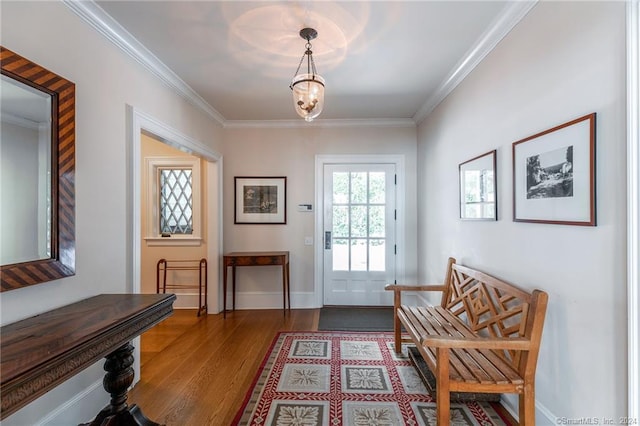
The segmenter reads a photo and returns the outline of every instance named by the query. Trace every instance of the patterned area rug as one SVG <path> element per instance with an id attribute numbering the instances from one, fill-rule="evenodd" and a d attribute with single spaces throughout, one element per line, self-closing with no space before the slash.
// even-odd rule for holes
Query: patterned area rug
<path id="1" fill-rule="evenodd" d="M 436 413 L 435 402 L 426 390 L 421 380 L 404 351 L 403 356 L 397 357 L 393 348 L 393 333 L 309 332 L 283 332 L 277 336 L 259 371 L 254 383 L 234 421 L 234 425 L 287 426 L 298 425 L 302 426 L 419 425 L 436 425 Z M 493 409 L 488 403 L 471 402 L 466 404 L 452 403 L 451 412 L 451 425 L 509 425 Z"/>

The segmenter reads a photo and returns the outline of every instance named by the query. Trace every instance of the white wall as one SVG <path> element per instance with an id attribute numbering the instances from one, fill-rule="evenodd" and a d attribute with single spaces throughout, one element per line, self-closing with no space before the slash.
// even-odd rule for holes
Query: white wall
<path id="1" fill-rule="evenodd" d="M 625 4 L 621 2 L 540 2 L 496 48 L 420 126 L 418 132 L 418 233 L 419 276 L 424 282 L 442 279 L 447 256 L 454 256 L 462 263 L 476 267 L 527 289 L 540 288 L 548 292 L 550 297 L 537 374 L 538 425 L 555 422 L 555 418 L 619 417 L 625 415 L 627 378 L 625 270 L 626 266 L 625 73 Z M 511 146 L 513 142 L 591 112 L 597 112 L 597 228 L 512 222 Z M 466 222 L 458 219 L 458 164 L 494 148 L 498 150 L 498 182 L 499 222 Z"/>
<path id="2" fill-rule="evenodd" d="M 224 156 L 224 251 L 290 250 L 291 298 L 292 307 L 317 307 L 314 297 L 314 246 L 304 246 L 304 236 L 314 236 L 314 213 L 302 213 L 297 211 L 296 206 L 303 203 L 315 204 L 315 156 L 321 154 L 399 154 L 405 156 L 406 166 L 406 273 L 407 279 L 415 279 L 417 270 L 415 253 L 416 241 L 414 229 L 416 225 L 415 183 L 416 169 L 416 129 L 412 127 L 380 128 L 328 128 L 312 126 L 300 128 L 225 129 Z M 287 225 L 234 225 L 233 199 L 234 176 L 287 176 Z M 282 307 L 280 269 L 276 267 L 262 268 L 237 268 L 237 308 Z"/>
<path id="3" fill-rule="evenodd" d="M 20 2 L 2 1 L 1 44 L 42 66 L 74 82 L 76 89 L 76 276 L 5 293 L 0 295 L 1 323 L 6 324 L 101 293 L 123 293 L 131 290 L 131 203 L 130 148 L 127 144 L 126 104 L 131 105 L 217 151 L 222 151 L 222 129 L 208 116 L 202 113 L 159 81 L 85 23 L 61 2 Z M 102 363 L 101 361 L 3 421 L 3 426 L 36 424 L 44 418 L 52 424 L 72 424 L 90 420 L 108 401 L 108 395 L 102 389 Z M 72 399 L 81 397 L 84 392 L 90 393 L 81 403 L 74 405 Z"/>

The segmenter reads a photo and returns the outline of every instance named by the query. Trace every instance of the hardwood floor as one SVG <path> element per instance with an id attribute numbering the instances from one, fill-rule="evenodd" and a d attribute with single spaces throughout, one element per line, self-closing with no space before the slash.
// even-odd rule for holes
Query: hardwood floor
<path id="1" fill-rule="evenodd" d="M 225 321 L 220 314 L 197 317 L 194 310 L 175 310 L 173 315 L 142 335 L 141 360 L 141 379 L 129 393 L 128 404 L 138 404 L 149 419 L 170 426 L 199 425 L 224 426 L 231 425 L 276 334 L 280 331 L 317 331 L 319 309 L 293 310 L 285 317 L 282 310 L 248 310 L 229 313 Z M 495 407 L 504 416 L 511 417 L 498 403 Z M 511 424 L 518 424 L 511 418 Z"/>
<path id="2" fill-rule="evenodd" d="M 138 404 L 149 419 L 168 425 L 230 425 L 241 405 L 255 375 L 277 332 L 297 330 L 317 330 L 319 309 L 306 310 L 293 310 L 285 317 L 282 310 L 272 310 L 236 311 L 227 315 L 225 321 L 220 314 L 197 318 L 194 310 L 175 310 L 174 315 L 142 335 L 141 379 L 129 393 L 129 404 Z"/>

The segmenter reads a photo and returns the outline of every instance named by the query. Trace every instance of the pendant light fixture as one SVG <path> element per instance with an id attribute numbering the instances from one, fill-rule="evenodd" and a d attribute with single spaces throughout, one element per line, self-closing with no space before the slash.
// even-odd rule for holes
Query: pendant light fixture
<path id="1" fill-rule="evenodd" d="M 324 103 L 324 87 L 325 80 L 321 76 L 317 74 L 312 54 L 310 41 L 316 38 L 318 34 L 316 30 L 312 28 L 304 28 L 299 33 L 300 37 L 307 41 L 305 46 L 306 50 L 302 56 L 294 77 L 290 85 L 292 91 L 295 110 L 298 114 L 308 122 L 319 116 L 323 109 Z M 299 74 L 300 68 L 306 56 L 307 63 L 307 72 Z"/>

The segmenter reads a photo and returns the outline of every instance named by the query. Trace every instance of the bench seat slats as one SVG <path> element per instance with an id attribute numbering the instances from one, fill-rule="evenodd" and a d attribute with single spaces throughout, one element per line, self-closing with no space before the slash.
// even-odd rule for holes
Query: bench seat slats
<path id="1" fill-rule="evenodd" d="M 419 318 L 421 324 L 424 332 L 419 335 L 420 341 L 424 335 L 441 335 L 442 325 L 433 321 L 433 318 L 428 315 L 428 311 L 417 308 L 409 308 L 415 318 Z M 472 377 L 472 373 L 461 357 L 459 351 L 455 351 L 450 355 L 451 375 L 458 378 L 459 381 L 463 381 L 465 377 L 467 378 Z M 435 372 L 436 358 L 435 349 L 427 348 L 430 353 L 433 363 L 434 370 Z"/>
<path id="2" fill-rule="evenodd" d="M 494 366 L 481 351 L 474 349 L 455 349 L 455 353 L 465 353 L 465 362 L 473 373 L 475 380 L 466 377 L 463 381 L 470 382 L 491 383 L 509 383 L 513 381 L 503 373 L 501 369 Z M 474 337 L 472 332 L 462 323 L 455 317 L 440 307 L 426 309 L 432 311 L 434 317 L 438 317 L 444 323 L 448 325 L 447 329 L 452 337 Z M 517 375 L 511 379 L 517 380 L 521 379 Z M 505 367 L 502 361 L 498 366 Z M 491 356 L 491 351 L 487 351 Z M 451 329 L 455 330 L 453 333 Z"/>
<path id="3" fill-rule="evenodd" d="M 407 307 L 403 307 L 412 312 L 414 318 L 418 318 L 425 332 L 419 335 L 419 342 L 424 336 L 431 335 L 442 335 L 446 336 L 457 335 L 446 332 L 447 323 L 443 321 L 442 323 L 438 322 L 431 314 L 428 308 Z M 452 377 L 457 381 L 486 381 L 488 380 L 480 375 L 480 380 L 474 380 L 474 375 L 467 364 L 463 351 L 457 350 L 451 352 L 450 360 Z M 435 369 L 436 361 L 436 356 L 435 349 L 431 348 L 425 348 L 430 352 L 433 362 L 431 366 Z"/>
<path id="4" fill-rule="evenodd" d="M 522 383 L 522 379 L 518 372 L 514 369 L 510 363 L 500 356 L 495 351 L 484 349 L 474 350 L 470 352 L 472 356 L 482 367 L 485 371 L 490 372 L 492 371 L 496 373 L 491 375 L 495 383 Z M 438 307 L 431 308 L 444 320 L 449 322 L 463 337 L 467 337 L 471 339 L 475 338 L 476 334 L 464 323 L 460 321 L 444 308 Z M 499 380 L 500 375 L 505 377 Z"/>
<path id="5" fill-rule="evenodd" d="M 523 383 L 522 379 L 518 374 L 509 364 L 494 352 L 490 350 L 466 349 L 452 349 L 450 359 L 450 372 L 451 380 L 457 382 L 488 384 L 492 383 L 515 386 Z M 428 336 L 463 337 L 476 338 L 473 332 L 463 323 L 445 309 L 441 307 L 418 307 L 402 306 L 398 313 L 405 327 L 416 341 L 422 341 L 423 337 Z M 436 366 L 436 349 L 426 347 L 426 351 L 429 356 L 425 360 L 434 371 Z"/>
<path id="6" fill-rule="evenodd" d="M 453 380 L 471 383 L 487 383 L 518 384 L 523 383 L 521 379 L 506 362 L 489 350 L 463 349 L 455 349 L 451 351 L 450 363 L 453 368 L 451 374 Z M 469 336 L 469 330 L 465 329 L 463 324 L 454 317 L 446 319 L 440 315 L 436 314 L 437 310 L 443 308 L 415 308 L 403 307 L 413 312 L 413 319 L 419 319 L 423 324 L 423 332 L 416 336 L 419 342 L 426 335 L 437 335 L 451 337 Z M 430 366 L 435 369 L 435 349 L 427 348 L 431 355 Z M 456 329 L 451 324 L 458 324 L 462 331 Z M 434 315 L 440 319 L 434 320 Z"/>

